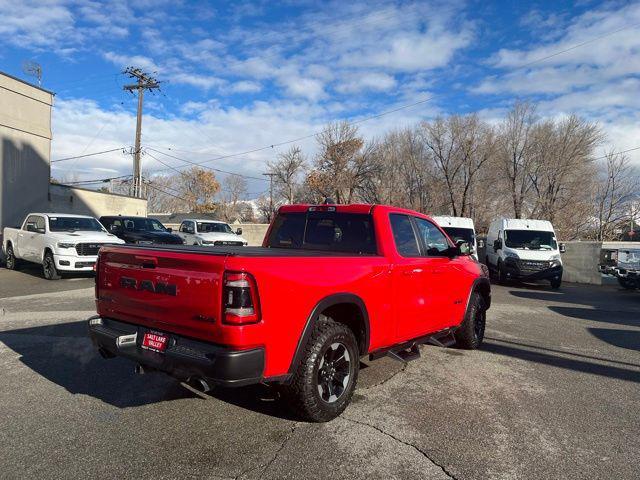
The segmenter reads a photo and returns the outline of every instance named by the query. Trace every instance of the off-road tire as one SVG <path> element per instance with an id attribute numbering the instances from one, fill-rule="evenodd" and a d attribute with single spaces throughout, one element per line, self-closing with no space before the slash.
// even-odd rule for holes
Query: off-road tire
<path id="1" fill-rule="evenodd" d="M 55 265 L 55 261 L 53 255 L 50 251 L 47 251 L 44 256 L 43 261 L 43 275 L 45 279 L 50 280 L 60 280 L 61 276 Z"/>
<path id="2" fill-rule="evenodd" d="M 5 265 L 7 269 L 12 270 L 17 270 L 20 265 L 20 260 L 15 257 L 15 253 L 11 244 L 7 244 Z"/>
<path id="3" fill-rule="evenodd" d="M 309 341 L 304 347 L 302 359 L 296 368 L 289 384 L 283 386 L 281 390 L 282 396 L 293 412 L 302 419 L 313 422 L 327 422 L 339 416 L 346 408 L 350 402 L 356 385 L 359 369 L 359 351 L 357 341 L 352 331 L 345 325 L 335 322 L 330 317 L 321 316 L 317 323 Z M 319 392 L 319 368 L 323 358 L 334 343 L 341 343 L 346 349 L 350 357 L 349 368 L 350 374 L 347 385 L 344 390 L 332 404 L 323 400 Z"/>
<path id="4" fill-rule="evenodd" d="M 463 349 L 475 349 L 479 348 L 483 341 L 486 322 L 486 310 L 483 298 L 479 293 L 473 292 L 471 295 L 468 308 L 463 321 L 459 327 L 455 330 L 454 335 L 456 342 L 456 346 Z"/>
<path id="5" fill-rule="evenodd" d="M 562 281 L 561 279 L 556 280 L 554 279 L 549 281 L 552 289 L 559 289 L 561 285 Z"/>

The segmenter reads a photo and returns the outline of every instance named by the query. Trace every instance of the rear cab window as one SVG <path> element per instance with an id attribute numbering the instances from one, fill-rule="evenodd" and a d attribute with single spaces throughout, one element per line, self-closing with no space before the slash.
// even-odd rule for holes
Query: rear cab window
<path id="1" fill-rule="evenodd" d="M 316 250 L 373 255 L 377 254 L 377 245 L 375 236 L 372 216 L 368 214 L 344 213 L 333 211 L 310 211 L 306 212 L 293 212 L 279 213 L 275 219 L 266 245 L 271 248 L 282 248 Z"/>
<path id="2" fill-rule="evenodd" d="M 410 217 L 404 214 L 390 214 L 390 222 L 392 231 L 397 252 L 404 257 L 420 257 L 420 250 L 418 242 Z"/>

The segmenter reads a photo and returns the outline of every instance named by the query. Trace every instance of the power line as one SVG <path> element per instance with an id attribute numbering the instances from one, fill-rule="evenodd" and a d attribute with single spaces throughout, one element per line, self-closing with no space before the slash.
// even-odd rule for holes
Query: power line
<path id="1" fill-rule="evenodd" d="M 150 147 L 147 147 L 147 149 L 168 157 L 184 162 L 193 166 L 202 166 L 202 163 L 215 160 L 215 159 L 208 160 L 204 162 L 194 162 L 160 151 Z M 266 179 L 238 173 L 207 166 L 204 166 L 204 168 L 215 171 L 221 173 L 257 180 L 266 181 Z M 174 170 L 185 167 L 186 165 L 176 167 L 170 167 L 170 169 Z M 158 170 L 152 173 L 157 173 L 164 170 Z M 220 157 L 223 158 L 228 158 L 226 157 Z"/>
<path id="2" fill-rule="evenodd" d="M 58 184 L 65 185 L 75 185 L 84 184 L 101 183 L 105 183 L 109 181 L 118 179 L 127 178 L 131 177 L 131 175 L 123 175 L 121 176 L 113 177 L 97 179 L 77 181 L 65 182 L 61 182 Z"/>
<path id="3" fill-rule="evenodd" d="M 81 158 L 104 154 L 113 152 L 121 150 L 123 154 L 127 152 L 125 152 L 125 147 L 119 147 L 113 149 L 97 152 L 74 156 L 61 158 L 60 159 L 52 160 L 51 163 L 55 163 L 65 161 Z"/>

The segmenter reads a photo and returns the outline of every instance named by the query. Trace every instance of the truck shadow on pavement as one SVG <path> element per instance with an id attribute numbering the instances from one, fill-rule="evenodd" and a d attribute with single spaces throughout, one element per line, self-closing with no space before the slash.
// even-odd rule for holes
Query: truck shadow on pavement
<path id="1" fill-rule="evenodd" d="M 638 383 L 640 383 L 640 366 L 625 362 L 620 362 L 578 354 L 568 351 L 564 351 L 542 348 L 536 345 L 529 345 L 497 339 L 487 338 L 483 344 L 482 350 L 496 354 L 570 370 Z M 610 330 L 616 333 L 617 338 L 622 335 L 623 330 Z M 623 365 L 637 368 L 635 370 L 624 368 Z M 609 363 L 614 363 L 622 366 L 613 366 Z M 606 364 L 597 362 L 608 362 Z"/>
<path id="2" fill-rule="evenodd" d="M 176 380 L 162 373 L 139 375 L 134 373 L 134 363 L 123 358 L 103 359 L 97 352 L 87 335 L 86 321 L 74 322 L 34 327 L 0 332 L 0 342 L 20 355 L 20 362 L 49 381 L 62 387 L 72 394 L 87 395 L 119 408 L 136 407 L 160 402 L 191 398 L 201 400 L 211 397 L 236 406 L 271 416 L 290 420 L 294 419 L 283 406 L 276 389 L 262 385 L 256 385 L 238 388 L 216 388 L 206 395 L 189 389 Z"/>
<path id="3" fill-rule="evenodd" d="M 86 321 L 75 322 L 35 327 L 0 332 L 0 342 L 20 355 L 20 361 L 26 366 L 46 379 L 65 388 L 69 393 L 88 395 L 119 408 L 133 407 L 158 402 L 185 398 L 198 397 L 195 393 L 183 387 L 176 381 L 164 375 L 136 375 L 133 370 L 134 366 L 132 362 L 119 358 L 104 360 L 96 351 L 87 335 Z"/>

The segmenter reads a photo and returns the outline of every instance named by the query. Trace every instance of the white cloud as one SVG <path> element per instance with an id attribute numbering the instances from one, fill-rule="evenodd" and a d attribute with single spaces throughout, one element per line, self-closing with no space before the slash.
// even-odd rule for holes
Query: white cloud
<path id="1" fill-rule="evenodd" d="M 258 82 L 252 81 L 248 81 L 244 80 L 246 81 L 241 81 L 233 83 L 229 88 L 230 91 L 236 93 L 256 93 L 262 91 L 262 85 Z"/>
<path id="2" fill-rule="evenodd" d="M 395 87 L 397 83 L 394 77 L 388 74 L 375 72 L 373 73 L 355 74 L 345 77 L 338 85 L 336 90 L 342 93 L 352 93 L 364 91 L 375 91 L 379 92 L 389 90 Z"/>

